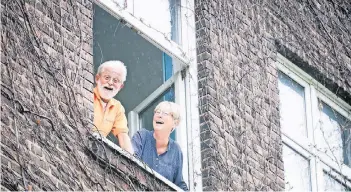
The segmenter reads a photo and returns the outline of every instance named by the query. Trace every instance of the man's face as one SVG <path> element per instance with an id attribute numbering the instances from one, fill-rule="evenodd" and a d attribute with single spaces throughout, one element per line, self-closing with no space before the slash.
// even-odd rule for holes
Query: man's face
<path id="1" fill-rule="evenodd" d="M 102 71 L 101 73 L 96 75 L 96 81 L 100 96 L 101 96 L 101 98 L 109 100 L 115 96 L 123 86 L 123 82 L 121 81 L 122 77 L 122 74 L 117 70 L 111 67 L 105 67 Z"/>

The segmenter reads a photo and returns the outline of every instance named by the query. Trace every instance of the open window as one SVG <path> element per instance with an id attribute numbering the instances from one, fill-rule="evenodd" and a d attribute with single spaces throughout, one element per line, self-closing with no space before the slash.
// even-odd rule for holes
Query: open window
<path id="1" fill-rule="evenodd" d="M 100 6 L 94 4 L 94 63 L 96 69 L 102 63 L 108 60 L 120 60 L 125 63 L 127 70 L 127 77 L 124 88 L 117 94 L 116 99 L 121 101 L 129 118 L 129 122 L 130 134 L 133 135 L 138 129 L 143 128 L 151 130 L 152 126 L 153 108 L 160 102 L 164 100 L 175 101 L 175 78 L 173 60 L 170 56 L 158 48 L 127 26 L 126 21 L 116 18 Z M 110 140 L 115 140 L 114 135 L 109 135 Z M 174 134 L 172 139 L 175 139 Z"/>
<path id="2" fill-rule="evenodd" d="M 177 0 L 152 0 L 148 1 L 138 0 L 96 0 L 94 4 L 93 33 L 93 48 L 95 72 L 101 63 L 110 60 L 119 60 L 125 63 L 127 70 L 127 78 L 123 89 L 117 94 L 116 99 L 120 101 L 125 109 L 128 120 L 129 133 L 131 137 L 137 131 L 142 128 L 153 130 L 152 117 L 157 104 L 164 100 L 176 102 L 181 106 L 182 121 L 178 128 L 172 133 L 171 138 L 177 141 L 183 152 L 184 157 L 183 176 L 190 189 L 193 189 L 194 177 L 201 179 L 199 166 L 195 170 L 193 156 L 200 157 L 200 142 L 197 134 L 199 127 L 197 103 L 197 84 L 196 74 L 190 75 L 190 71 L 196 71 L 195 37 L 193 12 L 189 13 L 193 5 L 188 5 L 189 1 Z M 107 138 L 116 143 L 118 142 L 114 136 L 110 134 Z M 201 182 L 196 181 L 197 187 L 201 187 Z"/>

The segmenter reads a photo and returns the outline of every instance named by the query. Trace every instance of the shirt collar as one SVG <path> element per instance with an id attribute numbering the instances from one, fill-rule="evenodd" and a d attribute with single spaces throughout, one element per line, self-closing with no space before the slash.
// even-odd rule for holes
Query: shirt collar
<path id="1" fill-rule="evenodd" d="M 97 87 L 95 87 L 93 91 L 94 95 L 94 99 L 96 99 L 100 101 L 98 102 L 103 102 L 100 95 Z M 108 105 L 112 106 L 117 105 L 117 101 L 116 100 L 112 98 L 113 99 L 110 99 L 107 105 Z"/>
<path id="2" fill-rule="evenodd" d="M 169 137 L 169 140 L 166 151 L 167 153 L 171 147 L 171 145 L 172 145 L 174 141 Z M 152 131 L 151 134 L 152 139 L 154 143 L 153 143 L 156 148 L 156 140 L 153 135 L 154 133 L 154 131 Z"/>

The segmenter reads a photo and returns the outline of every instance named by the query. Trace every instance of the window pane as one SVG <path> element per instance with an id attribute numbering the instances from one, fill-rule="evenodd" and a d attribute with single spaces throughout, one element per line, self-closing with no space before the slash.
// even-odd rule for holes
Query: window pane
<path id="1" fill-rule="evenodd" d="M 180 0 L 119 0 L 119 4 L 127 9 L 130 13 L 143 22 L 148 25 L 160 32 L 165 34 L 169 38 L 178 43 L 179 41 L 178 33 L 178 29 L 180 17 Z"/>
<path id="2" fill-rule="evenodd" d="M 288 134 L 292 136 L 298 136 L 296 137 L 302 136 L 307 137 L 306 123 L 305 102 L 305 98 L 304 87 L 303 87 L 282 72 L 278 72 L 279 80 L 278 84 L 279 90 L 280 106 L 281 126 L 283 131 Z"/>
<path id="3" fill-rule="evenodd" d="M 155 90 L 165 82 L 166 74 L 170 77 L 173 73 L 172 59 L 167 55 L 152 44 L 136 33 L 117 19 L 98 6 L 94 4 L 93 34 L 94 41 L 93 48 L 95 72 L 101 63 L 110 60 L 121 60 L 127 67 L 127 77 L 124 88 L 118 93 L 116 97 L 124 105 L 127 114 Z"/>
<path id="4" fill-rule="evenodd" d="M 173 62 L 171 57 L 165 53 L 163 54 L 163 58 L 164 74 L 164 81 L 168 80 L 173 74 Z"/>
<path id="5" fill-rule="evenodd" d="M 174 85 L 158 98 L 150 105 L 143 111 L 140 114 L 140 118 L 141 128 L 144 128 L 149 130 L 153 130 L 153 118 L 155 106 L 156 107 L 160 102 L 165 101 L 170 101 L 174 102 L 175 101 L 174 92 Z M 175 131 L 172 132 L 171 137 L 173 139 L 175 139 Z"/>
<path id="6" fill-rule="evenodd" d="M 315 131 L 316 137 L 316 141 L 318 145 L 318 150 L 327 154 L 331 159 L 340 163 L 344 163 L 350 167 L 351 167 L 351 159 L 350 132 L 351 124 L 349 120 L 348 120 L 333 109 L 328 105 L 321 101 L 319 101 L 320 118 L 319 121 L 320 125 Z"/>
<path id="7" fill-rule="evenodd" d="M 290 190 L 297 191 L 310 191 L 311 189 L 310 172 L 310 167 L 309 160 L 305 158 L 296 152 L 292 149 L 285 145 L 283 145 L 283 159 L 284 163 L 285 179 L 286 184 L 285 185 L 285 189 L 288 191 L 292 191 Z"/>
<path id="8" fill-rule="evenodd" d="M 328 174 L 326 173 L 323 174 L 324 180 L 324 191 L 346 191 L 346 187 L 340 183 L 340 182 L 336 180 Z"/>

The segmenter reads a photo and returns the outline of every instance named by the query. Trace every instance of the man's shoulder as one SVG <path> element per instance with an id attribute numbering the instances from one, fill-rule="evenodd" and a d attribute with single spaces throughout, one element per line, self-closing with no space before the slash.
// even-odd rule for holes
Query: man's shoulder
<path id="1" fill-rule="evenodd" d="M 122 105 L 120 101 L 114 98 L 110 98 L 112 99 L 110 100 L 111 104 L 116 105 Z"/>
<path id="2" fill-rule="evenodd" d="M 114 98 L 111 98 L 109 102 L 110 104 L 111 102 L 111 105 L 119 106 L 123 108 L 124 110 L 124 108 L 120 101 Z M 96 103 L 100 102 L 99 99 L 94 99 L 94 103 Z M 94 93 L 94 98 L 97 98 L 97 96 L 95 92 Z"/>

